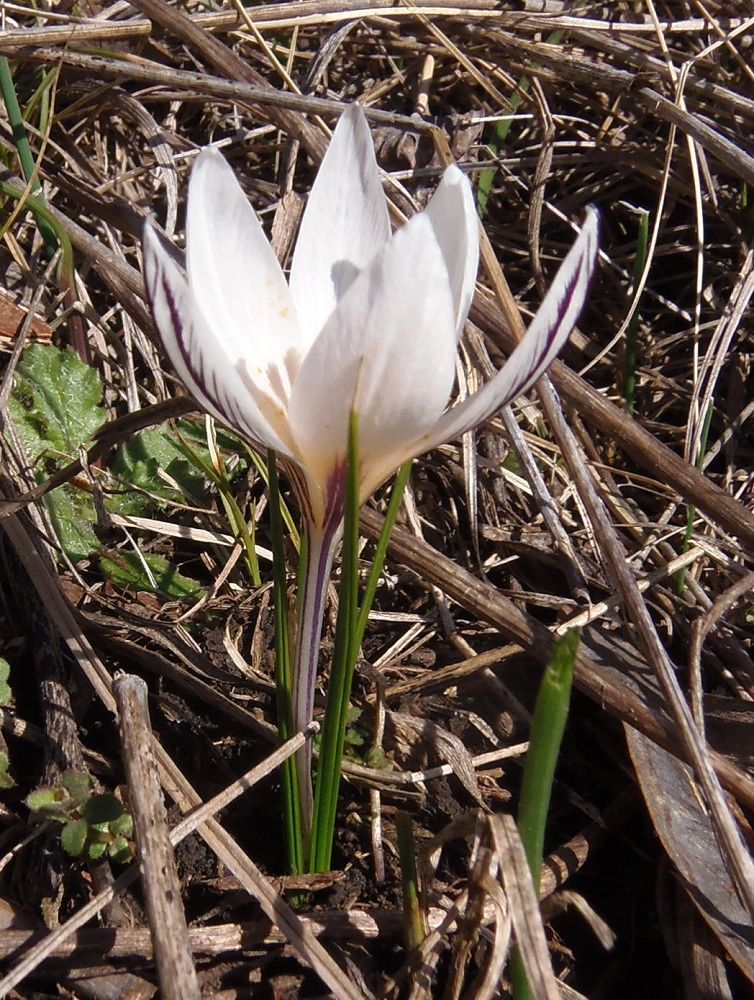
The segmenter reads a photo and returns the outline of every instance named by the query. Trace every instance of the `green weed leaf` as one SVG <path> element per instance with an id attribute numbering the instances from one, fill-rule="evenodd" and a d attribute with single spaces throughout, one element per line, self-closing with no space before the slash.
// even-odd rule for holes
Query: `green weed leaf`
<path id="1" fill-rule="evenodd" d="M 70 805 L 70 799 L 62 788 L 43 786 L 31 792 L 24 801 L 31 812 L 45 819 L 65 815 Z"/>
<path id="2" fill-rule="evenodd" d="M 184 576 L 162 556 L 151 553 L 137 554 L 133 552 L 112 551 L 100 557 L 100 568 L 105 576 L 116 586 L 126 590 L 140 592 L 155 593 L 168 599 L 179 600 L 201 597 L 201 587 L 196 581 Z"/>
<path id="3" fill-rule="evenodd" d="M 93 784 L 91 776 L 85 772 L 71 771 L 62 776 L 61 783 L 73 802 L 77 805 L 84 802 L 92 792 Z"/>
<path id="4" fill-rule="evenodd" d="M 73 857 L 78 857 L 82 853 L 87 839 L 88 827 L 86 820 L 82 819 L 78 819 L 70 821 L 64 825 L 61 831 L 61 844 L 66 854 Z"/>
<path id="5" fill-rule="evenodd" d="M 83 804 L 80 810 L 81 816 L 92 826 L 102 825 L 106 828 L 112 822 L 120 817 L 123 812 L 123 805 L 112 793 L 95 794 Z"/>
<path id="6" fill-rule="evenodd" d="M 10 764 L 8 754 L 4 751 L 0 751 L 0 791 L 14 787 L 15 783 L 9 771 Z"/>
<path id="7" fill-rule="evenodd" d="M 88 558 L 98 549 L 100 543 L 94 528 L 96 517 L 92 501 L 86 492 L 65 484 L 54 490 L 44 499 L 56 532 L 59 542 L 69 558 L 74 562 Z"/>
<path id="8" fill-rule="evenodd" d="M 89 844 L 87 852 L 89 857 L 92 861 L 100 861 L 108 849 L 109 845 L 107 841 L 98 841 Z"/>
<path id="9" fill-rule="evenodd" d="M 128 491 L 110 498 L 107 505 L 121 514 L 142 515 L 160 505 L 152 497 L 178 501 L 186 499 L 196 501 L 202 498 L 206 489 L 206 481 L 202 471 L 189 461 L 180 439 L 169 425 L 144 430 L 135 435 L 119 448 L 111 467 L 112 473 L 125 483 L 129 483 L 145 492 Z M 176 424 L 180 434 L 205 461 L 210 462 L 200 423 L 183 419 Z M 177 483 L 181 491 L 177 491 L 161 474 L 161 470 Z"/>
<path id="10" fill-rule="evenodd" d="M 34 344 L 29 347 L 17 369 L 15 387 L 9 403 L 11 413 L 30 461 L 37 463 L 42 456 L 48 455 L 67 460 L 74 456 L 78 450 L 105 421 L 106 415 L 102 405 L 103 385 L 97 372 L 85 364 L 69 349 L 62 350 L 50 345 Z"/>
<path id="11" fill-rule="evenodd" d="M 54 471 L 77 455 L 78 451 L 104 423 L 106 415 L 102 405 L 103 387 L 98 373 L 81 361 L 73 351 L 59 349 L 51 345 L 34 344 L 29 347 L 17 369 L 13 391 L 9 400 L 9 409 L 29 462 L 34 467 L 37 480 L 41 482 Z M 66 484 L 48 495 L 45 502 L 61 544 L 68 557 L 74 561 L 86 558 L 99 546 L 94 530 L 95 514 L 91 499 L 85 492 Z"/>
<path id="12" fill-rule="evenodd" d="M 5 658 L 0 657 L 0 705 L 8 705 L 12 700 L 12 691 L 9 682 L 10 665 Z"/>
<path id="13" fill-rule="evenodd" d="M 129 812 L 123 811 L 120 816 L 110 822 L 109 827 L 110 833 L 117 838 L 128 838 L 132 836 L 133 832 L 133 819 Z"/>
<path id="14" fill-rule="evenodd" d="M 107 853 L 114 862 L 120 864 L 125 864 L 131 861 L 134 856 L 132 846 L 125 837 L 115 837 L 107 846 Z"/>

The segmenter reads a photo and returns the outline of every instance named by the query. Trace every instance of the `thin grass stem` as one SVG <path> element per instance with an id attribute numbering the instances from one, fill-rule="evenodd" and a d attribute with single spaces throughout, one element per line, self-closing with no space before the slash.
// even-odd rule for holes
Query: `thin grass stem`
<path id="1" fill-rule="evenodd" d="M 289 508 L 282 495 L 279 492 L 280 508 L 285 528 L 297 552 L 301 552 L 300 534 L 294 520 Z M 250 447 L 246 445 L 246 451 L 252 463 L 255 467 L 266 485 L 268 484 L 268 468 L 266 462 Z"/>
<path id="2" fill-rule="evenodd" d="M 509 100 L 510 108 L 510 116 L 496 123 L 492 134 L 486 144 L 495 162 L 499 156 L 501 149 L 506 141 L 516 115 L 523 104 L 531 83 L 529 76 L 523 76 L 519 79 L 517 89 L 511 96 Z M 489 199 L 492 193 L 492 188 L 497 170 L 496 165 L 479 171 L 477 185 L 477 207 L 480 217 L 484 218 L 487 212 Z M 565 33 L 561 30 L 556 30 L 547 37 L 546 42 L 552 45 L 557 44 L 562 38 Z M 535 62 L 532 69 L 540 68 Z"/>

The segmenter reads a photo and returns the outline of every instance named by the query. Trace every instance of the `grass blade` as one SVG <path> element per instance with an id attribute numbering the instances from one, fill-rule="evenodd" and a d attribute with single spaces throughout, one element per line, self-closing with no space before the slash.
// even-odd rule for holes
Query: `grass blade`
<path id="1" fill-rule="evenodd" d="M 539 890 L 540 869 L 543 857 L 544 837 L 554 775 L 569 709 L 574 666 L 579 642 L 578 630 L 571 630 L 557 643 L 547 664 L 540 687 L 531 726 L 529 749 L 526 758 L 518 814 L 518 826 L 536 894 Z M 520 955 L 516 949 L 511 967 L 514 997 L 518 1000 L 534 1000 Z"/>
<path id="2" fill-rule="evenodd" d="M 419 946 L 427 933 L 420 902 L 419 883 L 416 861 L 415 841 L 411 816 L 400 810 L 395 818 L 401 874 L 405 947 L 409 953 Z"/>
<path id="3" fill-rule="evenodd" d="M 376 591 L 383 568 L 390 537 L 412 466 L 412 460 L 408 460 L 400 467 L 392 489 L 382 529 L 376 545 L 372 566 L 367 581 L 352 639 L 353 645 L 352 654 L 355 660 L 361 645 Z"/>
<path id="4" fill-rule="evenodd" d="M 41 194 L 41 185 L 37 177 L 37 167 L 29 145 L 24 119 L 20 108 L 8 58 L 0 55 L 0 90 L 6 110 L 23 175 L 33 194 Z M 30 200 L 29 204 L 32 209 L 45 245 L 46 252 L 51 256 L 57 251 L 59 243 L 56 229 L 44 215 L 38 211 Z"/>

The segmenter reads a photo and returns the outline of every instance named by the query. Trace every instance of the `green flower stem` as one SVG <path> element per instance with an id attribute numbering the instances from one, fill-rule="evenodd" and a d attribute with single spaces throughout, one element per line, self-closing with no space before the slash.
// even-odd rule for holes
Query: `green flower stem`
<path id="1" fill-rule="evenodd" d="M 544 672 L 537 699 L 531 726 L 529 745 L 524 769 L 518 816 L 518 828 L 531 873 L 535 894 L 539 892 L 540 872 L 543 856 L 545 830 L 555 770 L 568 714 L 574 667 L 579 641 L 579 631 L 573 630 L 562 637 L 555 646 Z M 515 950 L 511 966 L 514 1000 L 534 1000 L 519 951 Z"/>
<path id="2" fill-rule="evenodd" d="M 330 869 L 348 707 L 356 658 L 353 654 L 353 637 L 358 615 L 359 462 L 358 457 L 358 417 L 352 412 L 349 424 L 345 508 L 341 562 L 341 582 L 333 659 L 326 704 L 315 790 L 309 863 L 310 872 L 322 872 Z"/>
<path id="3" fill-rule="evenodd" d="M 306 540 L 306 566 L 303 585 L 300 589 L 299 620 L 291 689 L 292 723 L 294 732 L 303 729 L 312 719 L 323 617 L 334 552 L 339 537 L 338 524 L 326 529 L 316 528 L 310 525 Z M 313 749 L 308 741 L 296 754 L 302 835 L 305 845 L 310 845 L 312 834 L 313 795 L 311 766 Z M 336 632 L 336 657 L 338 649 Z M 323 731 L 323 743 L 326 735 Z"/>
<path id="4" fill-rule="evenodd" d="M 358 517 L 359 499 L 357 422 L 354 414 L 349 431 L 346 500 L 340 598 L 332 672 L 328 690 L 315 793 L 312 844 L 310 854 L 310 871 L 326 871 L 330 869 L 345 735 L 353 678 L 363 637 L 387 550 L 389 539 L 408 479 L 412 462 L 408 461 L 401 466 L 394 485 L 360 608 L 358 603 Z"/>
<path id="5" fill-rule="evenodd" d="M 271 449 L 267 456 L 267 477 L 268 481 L 273 559 L 274 620 L 276 643 L 276 679 L 279 739 L 282 744 L 294 735 L 291 717 L 292 691 L 292 667 L 291 663 L 285 549 L 281 502 L 275 454 Z M 288 869 L 291 874 L 301 874 L 304 870 L 304 851 L 297 772 L 294 759 L 288 756 L 282 766 L 283 811 L 288 862 Z"/>

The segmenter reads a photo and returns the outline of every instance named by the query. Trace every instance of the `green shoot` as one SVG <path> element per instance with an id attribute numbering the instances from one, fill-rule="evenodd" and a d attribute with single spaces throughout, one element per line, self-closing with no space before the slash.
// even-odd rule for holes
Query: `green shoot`
<path id="1" fill-rule="evenodd" d="M 56 67 L 42 73 L 40 82 L 23 110 L 24 121 L 29 121 L 37 109 L 39 109 L 39 118 L 38 129 L 41 134 L 45 133 L 48 127 L 51 107 L 50 91 L 54 89 L 60 70 Z"/>
<path id="2" fill-rule="evenodd" d="M 573 629 L 560 639 L 554 648 L 544 672 L 537 699 L 531 726 L 529 745 L 524 770 L 518 814 L 518 828 L 531 873 L 535 894 L 539 891 L 540 871 L 543 858 L 544 836 L 555 770 L 568 714 L 574 668 L 579 642 L 579 632 Z M 534 1000 L 519 952 L 515 950 L 511 966 L 514 1000 Z"/>
<path id="3" fill-rule="evenodd" d="M 40 219 L 47 223 L 54 232 L 62 253 L 61 271 L 66 277 L 66 287 L 72 287 L 74 270 L 73 265 L 73 249 L 70 241 L 65 231 L 51 212 L 42 198 L 31 195 L 6 182 L 0 180 L 0 193 L 16 200 L 22 205 L 28 206 L 35 216 L 41 229 Z M 2 239 L 12 224 L 14 217 L 13 213 L 0 228 L 0 239 Z"/>
<path id="4" fill-rule="evenodd" d="M 505 119 L 496 123 L 494 131 L 487 144 L 493 159 L 497 159 L 510 131 L 514 116 L 518 111 L 524 99 L 524 95 L 529 87 L 529 80 L 526 76 L 519 81 L 518 90 L 510 98 L 511 117 Z M 496 171 L 496 167 L 489 167 L 479 172 L 477 186 L 477 206 L 480 218 L 484 218 L 487 213 L 489 200 Z"/>
<path id="5" fill-rule="evenodd" d="M 389 540 L 408 480 L 413 462 L 409 460 L 400 467 L 392 489 L 382 530 L 376 545 L 372 566 L 365 588 L 353 638 L 353 657 L 358 656 L 379 580 L 383 568 Z"/>
<path id="6" fill-rule="evenodd" d="M 395 816 L 401 873 L 403 908 L 404 938 L 406 951 L 410 952 L 419 946 L 426 935 L 426 929 L 420 903 L 418 871 L 417 873 L 415 843 L 411 818 L 407 813 L 400 811 Z"/>

